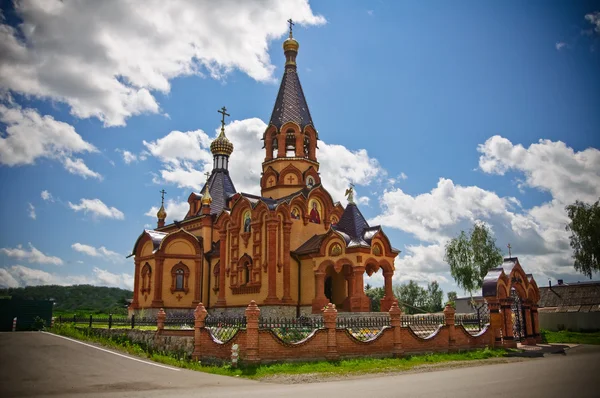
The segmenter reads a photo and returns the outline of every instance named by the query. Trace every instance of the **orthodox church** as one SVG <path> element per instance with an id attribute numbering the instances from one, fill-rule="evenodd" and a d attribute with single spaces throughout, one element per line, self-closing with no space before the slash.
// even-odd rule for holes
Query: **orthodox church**
<path id="1" fill-rule="evenodd" d="M 257 301 L 263 315 L 291 317 L 319 312 L 331 301 L 342 312 L 370 312 L 370 302 L 364 291 L 364 274 L 371 275 L 381 270 L 385 281 L 385 294 L 380 309 L 387 312 L 393 301 L 392 284 L 395 257 L 400 252 L 393 248 L 381 227 L 368 224 L 354 201 L 352 186 L 346 191 L 348 202 L 346 208 L 334 201 L 321 181 L 317 156 L 318 133 L 313 122 L 298 76 L 296 62 L 299 46 L 290 29 L 289 39 L 284 40 L 285 70 L 268 126 L 263 135 L 265 155 L 260 183 L 260 196 L 237 192 L 228 170 L 229 158 L 235 148 L 226 136 L 225 125 L 226 107 L 220 110 L 222 117 L 220 134 L 211 144 L 213 167 L 200 193 L 191 193 L 188 199 L 189 210 L 183 220 L 165 224 L 164 191 L 163 202 L 157 214 L 158 224 L 154 230 L 144 230 L 135 243 L 132 254 L 135 260 L 134 296 L 130 308 L 130 313 L 154 313 L 161 308 L 172 310 L 191 310 L 201 301 L 211 313 L 242 313 L 251 300 Z"/>

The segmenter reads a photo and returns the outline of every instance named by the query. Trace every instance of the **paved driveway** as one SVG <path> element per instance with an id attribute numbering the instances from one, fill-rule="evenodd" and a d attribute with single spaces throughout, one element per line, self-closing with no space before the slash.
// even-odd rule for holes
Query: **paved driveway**
<path id="1" fill-rule="evenodd" d="M 46 396 L 93 397 L 245 397 L 326 397 L 330 398 L 403 397 L 594 397 L 600 396 L 600 347 L 580 346 L 567 351 L 567 355 L 557 355 L 515 363 L 442 370 L 431 372 L 365 377 L 321 383 L 289 385 L 271 384 L 177 369 L 45 333 L 0 333 L 0 397 Z"/>

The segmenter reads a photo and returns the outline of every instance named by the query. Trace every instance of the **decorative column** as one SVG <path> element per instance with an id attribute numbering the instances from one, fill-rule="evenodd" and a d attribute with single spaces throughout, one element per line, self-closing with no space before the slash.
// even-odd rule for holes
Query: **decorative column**
<path id="1" fill-rule="evenodd" d="M 303 134 L 298 131 L 299 132 L 295 132 L 295 156 L 298 157 L 304 157 L 304 141 L 303 143 L 304 134 Z M 300 180 L 298 184 L 302 183 Z"/>
<path id="2" fill-rule="evenodd" d="M 260 310 L 253 299 L 245 310 L 246 322 L 246 349 L 244 361 L 250 364 L 256 364 L 260 363 L 259 350 L 259 324 Z"/>
<path id="3" fill-rule="evenodd" d="M 160 334 L 164 328 L 164 324 L 166 319 L 166 314 L 163 308 L 161 308 L 157 314 L 157 334 Z"/>
<path id="4" fill-rule="evenodd" d="M 202 356 L 202 334 L 205 333 L 205 321 L 208 314 L 205 308 L 202 303 L 199 303 L 194 312 L 195 323 L 194 328 L 194 350 L 192 356 L 193 360 L 200 360 Z"/>
<path id="5" fill-rule="evenodd" d="M 512 311 L 511 306 L 512 302 L 512 298 L 504 298 L 500 300 L 500 306 L 501 314 L 503 318 L 503 344 L 504 348 L 516 348 L 517 344 L 514 340 L 513 324 L 512 317 Z"/>
<path id="6" fill-rule="evenodd" d="M 225 270 L 226 266 L 227 238 L 227 233 L 224 229 L 219 231 L 220 241 L 220 247 L 219 270 L 219 286 L 218 297 L 214 307 L 226 306 L 225 291 L 225 287 L 226 275 Z"/>
<path id="7" fill-rule="evenodd" d="M 201 253 L 198 258 L 194 260 L 195 269 L 194 276 L 195 280 L 194 281 L 194 298 L 192 304 L 196 306 L 201 300 L 203 267 Z"/>
<path id="8" fill-rule="evenodd" d="M 525 338 L 523 343 L 527 345 L 535 345 L 535 341 L 534 336 L 532 319 L 530 307 L 531 305 L 528 300 L 523 306 L 525 315 L 524 314 L 525 320 Z"/>
<path id="9" fill-rule="evenodd" d="M 162 299 L 163 274 L 163 269 L 164 259 L 162 256 L 155 256 L 156 271 L 155 284 L 154 294 L 154 298 L 152 302 L 152 307 L 159 308 L 164 306 L 164 303 Z"/>
<path id="10" fill-rule="evenodd" d="M 280 302 L 277 296 L 276 288 L 277 266 L 277 233 L 278 221 L 271 219 L 267 221 L 267 255 L 268 277 L 268 291 L 266 299 L 264 300 L 264 304 L 279 304 Z"/>
<path id="11" fill-rule="evenodd" d="M 531 308 L 533 331 L 534 338 L 537 344 L 543 343 L 542 342 L 539 325 L 539 321 L 538 306 L 537 304 L 533 304 Z"/>
<path id="12" fill-rule="evenodd" d="M 491 334 L 490 341 L 490 346 L 497 348 L 502 347 L 502 316 L 500 312 L 500 303 L 498 299 L 494 298 L 486 298 L 487 303 L 490 313 L 490 330 Z"/>
<path id="13" fill-rule="evenodd" d="M 365 295 L 364 288 L 364 275 L 365 267 L 361 266 L 356 266 L 352 269 L 354 276 L 354 288 L 353 295 L 351 303 L 351 312 L 368 312 L 370 308 L 370 303 L 369 298 Z"/>
<path id="14" fill-rule="evenodd" d="M 353 309 L 354 293 L 354 286 L 355 280 L 353 271 L 351 268 L 349 269 L 344 266 L 347 270 L 343 271 L 347 285 L 347 296 L 343 303 L 343 310 L 350 312 L 356 311 Z"/>
<path id="15" fill-rule="evenodd" d="M 277 157 L 280 158 L 285 158 L 286 156 L 286 151 L 285 147 L 286 143 L 286 132 L 281 131 L 278 135 L 278 152 Z"/>
<path id="16" fill-rule="evenodd" d="M 339 359 L 339 355 L 337 351 L 337 338 L 336 333 L 337 311 L 335 305 L 331 303 L 329 303 L 323 312 L 323 316 L 325 327 L 327 334 L 327 350 L 325 355 L 327 360 L 332 361 Z"/>
<path id="17" fill-rule="evenodd" d="M 133 298 L 132 302 L 130 306 L 131 309 L 135 309 L 139 308 L 139 283 L 141 278 L 140 271 L 140 262 L 136 257 L 135 261 L 134 280 L 134 291 Z"/>
<path id="18" fill-rule="evenodd" d="M 315 279 L 315 297 L 312 304 L 312 314 L 320 314 L 322 310 L 327 304 L 328 299 L 325 295 L 324 290 L 325 279 L 326 273 L 323 271 L 314 271 Z"/>
<path id="19" fill-rule="evenodd" d="M 290 289 L 291 291 L 291 284 L 290 277 L 291 279 L 290 260 L 290 238 L 292 226 L 292 222 L 284 221 L 283 228 L 283 294 L 282 303 L 293 303 L 294 300 L 292 299 Z M 297 276 L 300 278 L 300 275 Z"/>
<path id="20" fill-rule="evenodd" d="M 393 330 L 393 348 L 392 353 L 395 358 L 402 357 L 404 352 L 402 347 L 401 330 L 401 316 L 402 312 L 400 308 L 398 307 L 397 300 L 394 300 L 389 311 L 390 316 L 391 326 Z"/>
<path id="21" fill-rule="evenodd" d="M 451 305 L 447 304 L 446 305 L 443 311 L 445 318 L 445 323 L 448 328 L 448 334 L 449 338 L 448 345 L 448 351 L 451 352 L 456 350 L 455 343 L 455 309 Z"/>
<path id="22" fill-rule="evenodd" d="M 392 288 L 392 283 L 393 271 L 389 270 L 383 270 L 384 280 L 384 285 L 385 293 L 384 298 L 380 300 L 380 312 L 388 312 L 391 307 L 392 303 L 394 299 L 394 296 Z"/>

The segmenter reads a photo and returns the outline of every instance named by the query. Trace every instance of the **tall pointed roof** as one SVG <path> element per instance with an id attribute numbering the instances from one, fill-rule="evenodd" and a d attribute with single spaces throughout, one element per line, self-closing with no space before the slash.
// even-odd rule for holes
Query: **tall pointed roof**
<path id="1" fill-rule="evenodd" d="M 336 230 L 341 231 L 353 238 L 362 237 L 365 230 L 369 228 L 369 226 L 367 222 L 355 203 L 350 202 L 345 209 L 340 219 L 335 228 Z"/>
<path id="2" fill-rule="evenodd" d="M 226 207 L 228 199 L 236 193 L 235 187 L 227 171 L 219 169 L 221 170 L 214 170 L 203 187 L 201 192 L 205 193 L 207 188 L 212 201 L 210 206 L 211 214 L 218 214 Z"/>
<path id="3" fill-rule="evenodd" d="M 301 129 L 308 125 L 314 125 L 310 113 L 299 79 L 295 61 L 299 46 L 297 42 L 292 36 L 290 29 L 290 37 L 283 43 L 284 52 L 286 59 L 285 70 L 270 120 L 270 124 L 274 125 L 278 129 L 287 122 L 293 122 L 299 125 Z"/>

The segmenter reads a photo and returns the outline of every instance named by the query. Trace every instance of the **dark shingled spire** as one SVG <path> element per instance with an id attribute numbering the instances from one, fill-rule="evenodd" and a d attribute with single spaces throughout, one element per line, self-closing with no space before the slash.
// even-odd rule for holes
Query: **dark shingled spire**
<path id="1" fill-rule="evenodd" d="M 204 193 L 206 188 L 206 184 L 208 184 L 209 193 L 212 198 L 211 209 L 211 214 L 218 214 L 226 207 L 227 199 L 236 193 L 235 187 L 227 171 L 223 170 L 213 170 L 213 172 L 205 184 L 200 192 Z"/>
<path id="2" fill-rule="evenodd" d="M 291 121 L 297 123 L 302 129 L 309 124 L 314 126 L 302 88 L 295 67 L 287 66 L 282 80 L 270 121 L 270 123 L 279 129 L 284 124 Z"/>
<path id="3" fill-rule="evenodd" d="M 293 122 L 299 125 L 302 129 L 309 124 L 314 126 L 302 88 L 298 77 L 296 65 L 296 57 L 299 47 L 298 42 L 294 39 L 290 27 L 290 33 L 289 38 L 283 43 L 284 52 L 286 59 L 285 70 L 270 120 L 270 124 L 274 125 L 279 129 L 284 124 L 288 122 Z"/>
<path id="4" fill-rule="evenodd" d="M 362 239 L 365 229 L 370 228 L 367 222 L 356 205 L 355 203 L 348 203 L 348 204 L 335 228 L 338 230 L 343 232 L 353 238 L 360 238 Z"/>

